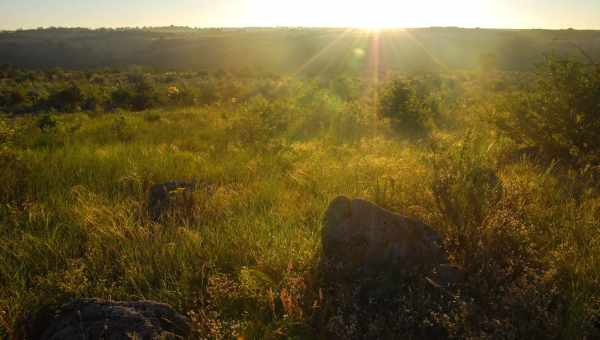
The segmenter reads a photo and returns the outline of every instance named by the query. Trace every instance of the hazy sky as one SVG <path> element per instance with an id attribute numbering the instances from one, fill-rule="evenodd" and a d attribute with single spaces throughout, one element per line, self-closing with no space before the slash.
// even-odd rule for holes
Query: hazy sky
<path id="1" fill-rule="evenodd" d="M 9 29 L 57 26 L 105 27 L 182 25 L 195 27 L 280 26 L 325 26 L 400 27 L 440 26 L 531 28 L 600 28 L 600 0 L 392 0 L 192 0 L 0 0 L 0 29 Z"/>

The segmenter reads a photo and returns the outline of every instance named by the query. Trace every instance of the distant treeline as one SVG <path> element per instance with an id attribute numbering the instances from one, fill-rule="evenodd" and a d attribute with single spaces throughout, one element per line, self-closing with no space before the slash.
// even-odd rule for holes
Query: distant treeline
<path id="1" fill-rule="evenodd" d="M 140 111 L 160 107 L 173 107 L 230 103 L 241 103 L 255 97 L 263 97 L 270 100 L 294 93 L 298 94 L 315 89 L 327 89 L 329 93 L 344 100 L 356 98 L 365 93 L 371 83 L 356 77 L 288 77 L 263 72 L 239 71 L 234 73 L 223 71 L 207 72 L 203 71 L 171 72 L 152 71 L 139 67 L 131 67 L 126 70 L 109 69 L 95 70 L 64 70 L 60 68 L 45 70 L 26 69 L 9 66 L 0 66 L 0 113 L 18 114 L 48 112 L 97 112 L 114 111 L 118 109 Z"/>
<path id="2" fill-rule="evenodd" d="M 213 72 L 217 70 L 235 71 L 270 72 L 281 74 L 342 74 L 359 76 L 390 72 L 430 72 L 461 69 L 529 70 L 547 54 L 600 60 L 600 31 L 556 30 L 507 30 L 444 28 L 402 29 L 373 32 L 358 29 L 304 28 L 197 29 L 173 26 L 160 28 L 128 28 L 110 29 L 54 28 L 0 32 L 0 63 L 18 67 L 47 69 L 59 67 L 69 69 L 119 68 L 135 65 L 162 70 L 184 70 Z"/>

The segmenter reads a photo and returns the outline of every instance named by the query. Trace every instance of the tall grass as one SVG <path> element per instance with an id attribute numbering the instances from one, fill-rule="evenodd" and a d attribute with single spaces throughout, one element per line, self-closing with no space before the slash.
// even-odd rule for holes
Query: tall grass
<path id="1" fill-rule="evenodd" d="M 401 139 L 387 122 L 379 119 L 369 101 L 347 101 L 324 89 L 308 98 L 291 95 L 269 101 L 260 97 L 245 102 L 153 111 L 58 115 L 55 126 L 41 131 L 34 116 L 2 120 L 0 237 L 0 335 L 17 336 L 22 320 L 45 306 L 59 304 L 70 298 L 94 296 L 109 299 L 154 299 L 169 303 L 190 317 L 198 334 L 211 338 L 332 338 L 342 326 L 345 335 L 360 338 L 361 320 L 350 312 L 340 310 L 316 271 L 320 250 L 321 216 L 330 200 L 339 195 L 365 197 L 385 207 L 430 223 L 444 236 L 451 260 L 468 270 L 460 310 L 426 319 L 445 328 L 447 336 L 462 338 L 581 338 L 597 336 L 600 280 L 599 192 L 592 178 L 584 181 L 578 172 L 525 159 L 501 166 L 500 157 L 515 146 L 485 124 L 485 106 L 470 106 L 474 114 L 455 117 L 458 105 L 441 108 L 440 119 L 461 121 L 432 129 L 421 141 Z M 146 212 L 145 199 L 151 184 L 174 179 L 199 181 L 192 219 L 168 219 L 161 224 L 152 223 Z M 422 297 L 416 293 L 400 304 L 417 308 Z M 374 323 L 370 334 L 384 334 L 386 325 Z M 422 311 L 407 310 L 401 315 L 418 320 Z M 474 80 L 467 92 L 485 95 Z M 407 337 L 422 325 L 408 321 Z M 465 95 L 457 100 L 467 102 L 477 99 Z"/>

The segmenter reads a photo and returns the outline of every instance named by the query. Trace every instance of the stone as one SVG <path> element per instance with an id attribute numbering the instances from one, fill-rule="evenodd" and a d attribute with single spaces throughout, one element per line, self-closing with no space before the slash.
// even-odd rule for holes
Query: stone
<path id="1" fill-rule="evenodd" d="M 328 304 L 336 307 L 324 318 L 331 338 L 368 339 L 387 339 L 404 338 L 427 339 L 446 339 L 450 337 L 444 324 L 435 320 L 431 323 L 420 322 L 434 313 L 441 315 L 454 315 L 462 306 L 460 291 L 463 271 L 458 267 L 450 264 L 448 257 L 442 247 L 442 239 L 434 229 L 420 221 L 397 214 L 364 200 L 339 197 L 332 201 L 324 215 L 322 235 L 322 253 L 319 273 Z"/>
<path id="2" fill-rule="evenodd" d="M 148 200 L 148 212 L 151 219 L 155 222 L 160 221 L 168 212 L 173 213 L 177 210 L 188 209 L 189 211 L 193 203 L 193 193 L 196 188 L 196 182 L 172 181 L 153 185 L 150 190 Z"/>
<path id="3" fill-rule="evenodd" d="M 338 197 L 331 202 L 324 216 L 324 228 L 322 234 L 323 257 L 328 263 L 347 268 L 368 271 L 382 269 L 410 270 L 419 267 L 426 267 L 430 268 L 448 263 L 448 259 L 441 247 L 441 238 L 431 227 L 421 222 L 396 214 L 367 201 L 360 199 L 350 199 L 346 197 Z"/>
<path id="4" fill-rule="evenodd" d="M 465 274 L 464 269 L 459 266 L 454 265 L 450 264 L 440 264 L 439 266 L 435 267 L 432 273 L 431 278 L 432 281 L 441 286 L 455 285 L 463 283 L 465 280 Z"/>
<path id="5" fill-rule="evenodd" d="M 45 340 L 77 340 L 81 339 L 92 340 L 109 339 L 114 340 L 145 339 L 188 339 L 191 335 L 191 328 L 188 319 L 173 310 L 169 305 L 151 301 L 127 302 L 108 301 L 99 299 L 78 299 L 64 305 L 49 316 L 44 317 L 42 322 L 37 321 L 34 327 L 25 338 Z"/>

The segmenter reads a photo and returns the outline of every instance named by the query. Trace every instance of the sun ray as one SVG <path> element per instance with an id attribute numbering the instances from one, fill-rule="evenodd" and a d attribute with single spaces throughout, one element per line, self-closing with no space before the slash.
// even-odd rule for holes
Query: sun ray
<path id="1" fill-rule="evenodd" d="M 428 50 L 426 46 L 414 35 L 409 31 L 411 30 L 403 30 L 408 38 L 416 44 L 434 63 L 445 71 L 449 70 L 449 67 Z"/>
<path id="2" fill-rule="evenodd" d="M 353 30 L 351 28 L 347 28 L 337 37 L 303 64 L 293 73 L 293 77 L 301 73 L 320 58 L 325 55 L 325 53 L 332 49 L 335 46 Z"/>

